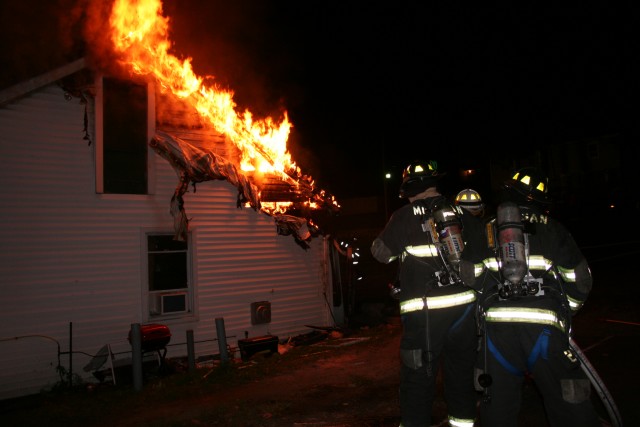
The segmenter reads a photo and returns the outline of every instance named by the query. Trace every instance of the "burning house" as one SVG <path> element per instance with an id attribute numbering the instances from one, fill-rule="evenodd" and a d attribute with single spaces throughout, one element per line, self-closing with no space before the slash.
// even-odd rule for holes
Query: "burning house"
<path id="1" fill-rule="evenodd" d="M 139 15 L 117 11 L 117 1 L 111 16 L 113 52 L 130 77 L 113 76 L 84 57 L 0 92 L 0 181 L 3 200 L 1 258 L 2 286 L 0 340 L 0 399 L 35 393 L 64 379 L 61 372 L 92 378 L 82 368 L 104 344 L 130 350 L 127 334 L 134 324 L 162 324 L 170 327 L 172 338 L 167 348 L 167 358 L 187 355 L 186 335 L 194 333 L 196 356 L 218 354 L 221 340 L 234 347 L 241 338 L 267 335 L 285 337 L 309 331 L 307 325 L 334 325 L 345 321 L 339 247 L 323 226 L 323 220 L 340 209 L 333 197 L 316 188 L 312 179 L 302 174 L 286 150 L 289 121 L 254 120 L 248 112 L 237 113 L 230 93 L 206 87 L 185 62 L 177 62 L 158 38 L 166 36 L 166 23 L 158 13 L 150 27 L 128 19 Z M 217 326 L 224 319 L 224 338 Z"/>

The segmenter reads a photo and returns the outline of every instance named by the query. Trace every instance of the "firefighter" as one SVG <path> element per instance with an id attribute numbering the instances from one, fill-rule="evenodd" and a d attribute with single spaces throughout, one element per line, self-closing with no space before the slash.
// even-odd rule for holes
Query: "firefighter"
<path id="1" fill-rule="evenodd" d="M 458 193 L 455 199 L 455 204 L 469 211 L 473 215 L 481 218 L 484 217 L 485 211 L 485 205 L 479 193 L 472 189 L 464 189 Z"/>
<path id="2" fill-rule="evenodd" d="M 492 427 L 517 426 L 524 378 L 530 378 L 541 393 L 550 426 L 575 427 L 601 426 L 590 399 L 590 383 L 570 345 L 569 335 L 571 319 L 585 301 L 592 287 L 592 278 L 587 262 L 569 231 L 560 222 L 549 216 L 548 180 L 537 168 L 522 168 L 503 184 L 498 200 L 497 215 L 488 221 L 487 246 L 483 263 L 476 266 L 477 278 L 474 285 L 480 292 L 478 307 L 482 335 L 478 366 L 477 387 L 485 392 L 480 407 L 480 424 Z"/>
<path id="3" fill-rule="evenodd" d="M 449 425 L 459 427 L 472 427 L 476 418 L 478 394 L 474 389 L 473 375 L 477 346 L 475 311 L 476 292 L 463 284 L 458 271 L 461 253 L 466 245 L 474 244 L 469 240 L 474 236 L 476 240 L 482 236 L 482 223 L 468 212 L 452 204 L 439 192 L 437 185 L 443 174 L 438 171 L 436 162 L 415 161 L 409 164 L 403 173 L 400 196 L 410 202 L 394 212 L 381 232 L 372 243 L 371 251 L 375 259 L 383 263 L 399 262 L 399 291 L 396 295 L 399 300 L 403 330 L 400 347 L 401 371 L 399 394 L 402 427 L 423 427 L 431 425 L 432 408 L 436 393 L 436 376 L 441 365 L 444 382 L 444 396 L 447 406 Z"/>

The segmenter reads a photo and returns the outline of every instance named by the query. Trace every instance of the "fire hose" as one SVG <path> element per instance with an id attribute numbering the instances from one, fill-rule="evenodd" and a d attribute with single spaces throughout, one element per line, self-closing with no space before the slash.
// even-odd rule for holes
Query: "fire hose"
<path id="1" fill-rule="evenodd" d="M 583 371 L 589 379 L 594 389 L 595 389 L 606 409 L 613 427 L 623 427 L 621 416 L 616 404 L 606 386 L 586 356 L 574 340 L 570 336 L 569 341 L 571 349 L 575 354 Z"/>

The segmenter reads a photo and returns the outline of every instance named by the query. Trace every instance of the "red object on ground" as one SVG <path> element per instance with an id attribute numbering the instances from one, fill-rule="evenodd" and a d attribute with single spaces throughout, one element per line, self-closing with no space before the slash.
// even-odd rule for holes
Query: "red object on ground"
<path id="1" fill-rule="evenodd" d="M 171 339 L 171 333 L 169 329 L 166 325 L 158 324 L 141 325 L 142 343 L 142 349 L 144 352 L 164 349 Z M 131 331 L 129 331 L 128 341 L 131 342 Z"/>

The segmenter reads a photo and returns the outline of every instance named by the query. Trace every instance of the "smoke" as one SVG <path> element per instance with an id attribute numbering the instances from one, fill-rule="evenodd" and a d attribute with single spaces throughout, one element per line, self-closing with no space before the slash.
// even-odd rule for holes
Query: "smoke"
<path id="1" fill-rule="evenodd" d="M 280 38 L 281 32 L 277 27 L 278 2 L 242 0 L 232 1 L 214 0 L 196 1 L 164 0 L 163 5 L 164 14 L 169 17 L 170 37 L 173 42 L 173 54 L 181 59 L 191 56 L 194 70 L 199 76 L 208 77 L 204 82 L 234 92 L 234 98 L 241 110 L 248 109 L 258 117 L 272 116 L 276 120 L 281 119 L 283 112 L 291 101 L 287 85 L 293 67 L 287 41 Z"/>
<path id="2" fill-rule="evenodd" d="M 0 2 L 0 48 L 3 58 L 3 65 L 0 69 L 0 89 L 36 76 L 68 62 L 81 56 L 81 47 L 77 35 L 80 23 L 77 5 L 80 0 L 57 0 L 44 2 L 33 0 Z"/>
<path id="3" fill-rule="evenodd" d="M 291 76 L 299 74 L 302 67 L 292 50 L 299 42 L 291 32 L 289 19 L 281 13 L 288 7 L 287 2 L 239 0 L 231 2 L 224 0 L 162 0 L 163 15 L 169 20 L 169 38 L 172 42 L 170 53 L 182 60 L 190 58 L 195 73 L 205 79 L 203 84 L 232 92 L 237 112 L 250 111 L 256 121 L 270 116 L 276 122 L 281 122 L 286 112 L 294 125 L 288 146 L 298 164 L 305 171 L 307 165 L 317 163 L 311 153 L 301 148 L 296 124 L 299 109 L 305 97 L 304 82 Z M 52 0 L 48 1 L 26 0 L 14 1 L 0 0 L 0 48 L 6 60 L 0 70 L 0 89 L 19 83 L 83 57 L 91 67 L 109 75 L 126 78 L 134 77 L 130 70 L 122 68 L 111 46 L 109 20 L 114 0 Z M 164 120 L 165 112 L 158 111 L 160 120 Z M 192 117 L 195 125 L 199 122 L 199 117 Z"/>
<path id="4" fill-rule="evenodd" d="M 125 77 L 115 54 L 112 47 L 110 35 L 111 31 L 109 21 L 114 0 L 78 0 L 79 6 L 83 7 L 82 18 L 82 38 L 85 45 L 85 54 L 87 61 L 92 67 L 110 75 L 121 76 Z"/>
<path id="5" fill-rule="evenodd" d="M 253 2 L 242 0 L 231 2 L 219 0 L 164 0 L 163 5 L 164 16 L 169 17 L 170 37 L 174 44 L 172 53 L 180 59 L 193 58 L 194 71 L 205 79 L 206 85 L 215 85 L 234 92 L 234 99 L 242 109 L 248 109 L 258 117 L 270 115 L 277 120 L 281 118 L 288 102 L 283 87 L 287 85 L 286 76 L 291 65 L 287 57 L 287 48 L 278 37 L 272 20 L 277 11 L 271 2 Z M 0 2 L 0 47 L 4 60 L 0 72 L 0 87 L 5 87 L 31 78 L 84 56 L 93 67 L 112 74 L 120 72 L 109 40 L 109 17 L 114 0 L 51 0 L 46 2 L 34 0 L 4 1 Z"/>
<path id="6" fill-rule="evenodd" d="M 232 2 L 220 0 L 163 0 L 163 13 L 169 20 L 169 37 L 172 43 L 171 53 L 182 60 L 190 57 L 194 72 L 204 79 L 204 84 L 232 92 L 237 112 L 250 111 L 255 119 L 270 117 L 276 122 L 282 122 L 286 111 L 293 125 L 287 146 L 297 164 L 306 171 L 308 166 L 317 163 L 310 153 L 302 149 L 297 124 L 297 112 L 304 99 L 303 82 L 292 77 L 301 66 L 292 49 L 299 40 L 288 36 L 284 28 L 290 23 L 281 11 L 287 7 L 287 2 L 271 1 L 236 0 Z"/>

